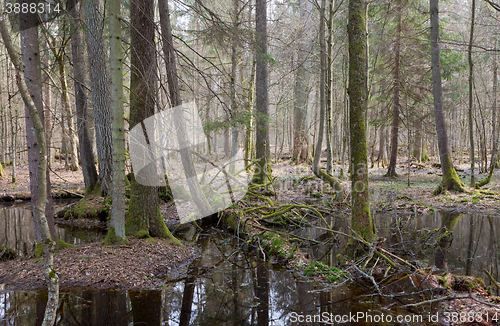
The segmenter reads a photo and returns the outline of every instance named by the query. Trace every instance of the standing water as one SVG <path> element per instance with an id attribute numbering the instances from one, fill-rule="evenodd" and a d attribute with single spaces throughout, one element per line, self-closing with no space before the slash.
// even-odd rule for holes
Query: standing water
<path id="1" fill-rule="evenodd" d="M 196 240 L 201 252 L 195 260 L 178 267 L 176 275 L 170 275 L 164 287 L 156 290 L 133 290 L 78 288 L 62 289 L 56 324 L 63 325 L 311 325 L 327 321 L 335 323 L 343 318 L 352 317 L 342 324 L 351 325 L 382 325 L 433 325 L 428 316 L 436 313 L 435 307 L 410 310 L 399 309 L 401 305 L 423 300 L 422 296 L 396 296 L 392 298 L 376 296 L 371 282 L 360 278 L 355 285 L 330 285 L 304 278 L 301 272 L 290 271 L 272 265 L 268 256 L 264 262 L 257 248 L 233 235 L 216 229 L 205 229 Z M 500 225 L 498 218 L 490 218 L 474 215 L 434 214 L 415 218 L 387 214 L 376 216 L 379 235 L 385 238 L 387 247 L 395 247 L 408 260 L 431 266 L 438 261 L 454 272 L 480 274 L 480 270 L 498 262 L 497 244 L 494 240 Z M 0 325 L 40 325 L 43 318 L 46 296 L 44 291 L 18 291 L 5 285 L 0 293 Z M 311 257 L 331 265 L 336 265 L 336 254 L 341 252 L 345 240 L 313 227 L 295 230 L 302 237 L 322 242 L 303 248 Z M 0 228 L 10 231 L 9 236 L 0 234 L 0 241 L 17 241 L 17 248 L 29 248 L 30 218 L 22 219 L 19 214 L 3 208 L 0 212 Z M 413 275 L 399 273 L 389 275 L 380 282 L 383 294 L 397 294 L 424 291 L 428 300 L 433 293 Z M 435 231 L 443 227 L 453 228 L 453 238 L 448 238 L 444 244 Z M 348 232 L 346 218 L 331 218 L 332 227 Z M 73 234 L 72 243 L 95 241 L 100 234 L 81 239 Z M 297 323 L 307 315 L 317 319 L 315 323 Z M 72 233 L 62 229 L 58 232 Z M 9 228 L 2 225 L 16 225 Z"/>

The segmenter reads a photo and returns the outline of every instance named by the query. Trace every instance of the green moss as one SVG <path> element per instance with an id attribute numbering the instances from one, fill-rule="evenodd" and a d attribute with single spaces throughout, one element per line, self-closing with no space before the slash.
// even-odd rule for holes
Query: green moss
<path id="1" fill-rule="evenodd" d="M 138 230 L 134 235 L 135 237 L 139 239 L 148 238 L 150 237 L 149 231 L 147 230 Z"/>
<path id="2" fill-rule="evenodd" d="M 155 243 L 156 242 L 155 238 L 150 237 L 145 240 L 150 243 Z"/>
<path id="3" fill-rule="evenodd" d="M 85 197 L 79 201 L 76 205 L 74 205 L 64 213 L 64 219 L 77 219 L 84 218 L 95 219 L 99 219 L 102 221 L 106 221 L 109 217 L 111 206 L 111 198 L 103 198 L 91 191 L 87 193 Z M 100 192 L 102 190 L 95 190 Z"/>
<path id="4" fill-rule="evenodd" d="M 330 283 L 339 282 L 345 279 L 347 275 L 344 271 L 340 269 L 335 267 L 331 267 L 319 261 L 313 261 L 304 269 L 304 273 L 306 276 L 315 277 L 313 276 L 320 277 L 324 277 L 327 282 Z"/>
<path id="5" fill-rule="evenodd" d="M 59 237 L 57 240 L 57 249 L 73 248 L 76 247 L 75 245 L 67 243 L 61 239 Z"/>
<path id="6" fill-rule="evenodd" d="M 48 273 L 49 278 L 55 278 L 57 276 L 55 270 L 52 268 L 51 267 L 49 274 Z"/>
<path id="7" fill-rule="evenodd" d="M 114 227 L 110 227 L 108 231 L 107 235 L 105 239 L 101 244 L 102 245 L 127 245 L 129 244 L 128 239 L 119 237 L 116 235 Z"/>
<path id="8" fill-rule="evenodd" d="M 38 258 L 42 257 L 43 251 L 43 244 L 41 242 L 37 242 L 39 243 L 36 243 L 35 248 L 35 254 L 34 254 L 36 258 Z"/>

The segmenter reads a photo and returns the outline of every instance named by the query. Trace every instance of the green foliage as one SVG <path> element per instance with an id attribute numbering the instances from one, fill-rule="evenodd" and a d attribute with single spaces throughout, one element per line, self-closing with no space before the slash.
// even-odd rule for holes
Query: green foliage
<path id="1" fill-rule="evenodd" d="M 320 261 L 312 261 L 304 270 L 304 274 L 311 277 L 315 276 L 320 277 L 324 277 L 328 283 L 331 283 L 343 281 L 349 275 L 340 269 L 335 267 L 331 267 L 325 264 Z"/>

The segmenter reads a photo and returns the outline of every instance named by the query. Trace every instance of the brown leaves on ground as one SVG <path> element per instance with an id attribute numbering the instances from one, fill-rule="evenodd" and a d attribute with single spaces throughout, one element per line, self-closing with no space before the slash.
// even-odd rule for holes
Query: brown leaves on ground
<path id="1" fill-rule="evenodd" d="M 179 266 L 188 263 L 195 256 L 196 250 L 192 247 L 180 247 L 174 244 L 170 244 L 161 239 L 149 240 L 129 238 L 130 246 L 102 246 L 98 243 L 89 244 L 60 250 L 54 258 L 54 266 L 59 278 L 61 287 L 80 286 L 89 286 L 99 288 L 117 288 L 132 289 L 157 288 L 165 284 L 165 279 L 169 272 L 177 270 Z M 10 284 L 23 289 L 45 286 L 42 259 L 28 259 L 24 258 L 2 263 L 0 263 L 0 283 Z"/>

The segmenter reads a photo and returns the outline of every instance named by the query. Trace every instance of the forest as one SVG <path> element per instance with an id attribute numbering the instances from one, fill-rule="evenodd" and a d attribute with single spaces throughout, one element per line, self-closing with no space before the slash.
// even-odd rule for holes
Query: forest
<path id="1" fill-rule="evenodd" d="M 493 0 L 76 0 L 0 0 L 0 314 L 0 325 L 500 325 L 500 234 L 500 117 L 497 106 L 500 4 Z"/>

